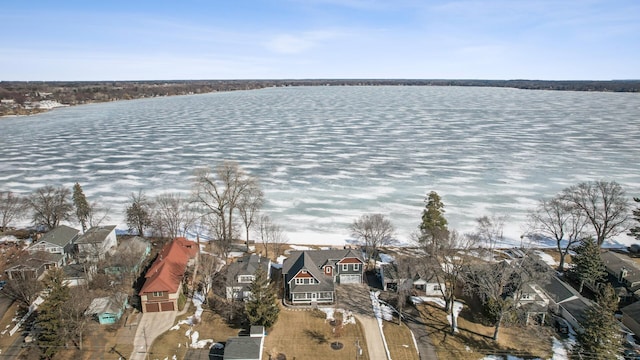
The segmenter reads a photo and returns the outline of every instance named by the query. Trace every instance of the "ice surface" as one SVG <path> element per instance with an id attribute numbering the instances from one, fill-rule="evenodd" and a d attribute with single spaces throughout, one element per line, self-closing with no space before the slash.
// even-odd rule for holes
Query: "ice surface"
<path id="1" fill-rule="evenodd" d="M 217 165 L 222 159 L 234 160 L 260 179 L 268 201 L 264 210 L 285 229 L 291 243 L 344 245 L 350 241 L 347 226 L 365 212 L 389 215 L 397 229 L 398 240 L 407 243 L 418 225 L 425 195 L 434 189 L 442 196 L 450 226 L 462 232 L 473 231 L 475 218 L 484 215 L 509 215 L 503 246 L 519 245 L 527 213 L 540 198 L 552 196 L 565 187 L 587 180 L 612 180 L 621 183 L 630 197 L 640 195 L 640 125 L 640 94 L 542 91 L 532 91 L 498 88 L 422 87 L 299 87 L 148 99 L 63 108 L 29 117 L 5 118 L 0 121 L 0 189 L 26 193 L 46 184 L 71 186 L 78 181 L 92 201 L 104 202 L 111 210 L 110 221 L 126 229 L 123 215 L 129 193 L 145 190 L 150 197 L 163 192 L 189 192 L 194 167 Z M 629 244 L 628 236 L 616 237 L 616 244 Z"/>

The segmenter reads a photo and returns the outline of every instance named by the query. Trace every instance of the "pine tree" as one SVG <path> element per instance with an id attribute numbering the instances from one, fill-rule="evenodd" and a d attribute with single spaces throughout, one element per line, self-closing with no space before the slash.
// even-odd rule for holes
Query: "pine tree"
<path id="1" fill-rule="evenodd" d="M 439 195 L 435 191 L 431 191 L 427 196 L 425 209 L 423 210 L 422 217 L 422 222 L 419 227 L 421 232 L 420 241 L 427 245 L 436 243 L 438 239 L 445 238 L 448 234 L 447 221 L 444 215 L 444 206 Z"/>
<path id="2" fill-rule="evenodd" d="M 73 189 L 73 193 L 72 197 L 76 213 L 76 216 L 82 227 L 83 232 L 87 231 L 86 230 L 91 210 L 90 206 L 79 183 L 75 183 Z"/>
<path id="3" fill-rule="evenodd" d="M 63 310 L 64 305 L 70 298 L 69 288 L 64 283 L 64 275 L 60 269 L 51 269 L 44 279 L 44 283 L 49 292 L 48 296 L 38 309 L 36 322 L 40 330 L 38 334 L 36 343 L 41 350 L 44 357 L 48 359 L 52 358 L 57 351 L 65 345 L 66 339 L 64 335 Z"/>
<path id="4" fill-rule="evenodd" d="M 271 285 L 265 271 L 261 267 L 255 272 L 255 277 L 250 286 L 251 295 L 245 303 L 245 313 L 251 325 L 259 325 L 269 329 L 276 321 L 280 310 L 276 301 L 276 294 L 275 289 Z"/>
<path id="5" fill-rule="evenodd" d="M 638 202 L 638 207 L 632 211 L 633 218 L 636 223 L 637 223 L 636 226 L 632 227 L 629 232 L 628 235 L 636 238 L 636 240 L 640 241 L 640 198 L 638 198 L 634 197 L 633 199 L 637 204 Z"/>
<path id="6" fill-rule="evenodd" d="M 585 282 L 595 283 L 603 279 L 605 272 L 605 267 L 600 254 L 600 249 L 594 238 L 586 238 L 575 250 L 576 254 L 572 259 L 573 267 L 570 271 L 571 275 L 575 277 L 580 283 L 579 290 L 581 293 Z"/>
<path id="7" fill-rule="evenodd" d="M 618 298 L 612 286 L 608 283 L 602 290 L 597 299 L 597 303 L 593 305 L 587 310 L 585 320 L 582 324 L 584 332 L 578 335 L 576 345 L 572 352 L 572 359 L 594 359 L 613 360 L 617 359 L 621 348 L 621 343 L 620 326 L 613 313 L 617 310 Z"/>

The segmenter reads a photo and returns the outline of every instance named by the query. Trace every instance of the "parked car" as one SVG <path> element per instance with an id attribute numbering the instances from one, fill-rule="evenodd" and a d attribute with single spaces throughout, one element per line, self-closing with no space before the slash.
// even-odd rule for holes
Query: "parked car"
<path id="1" fill-rule="evenodd" d="M 553 324 L 557 332 L 564 335 L 568 335 L 569 333 L 569 326 L 568 322 L 564 319 L 558 316 L 554 317 L 554 324 Z"/>

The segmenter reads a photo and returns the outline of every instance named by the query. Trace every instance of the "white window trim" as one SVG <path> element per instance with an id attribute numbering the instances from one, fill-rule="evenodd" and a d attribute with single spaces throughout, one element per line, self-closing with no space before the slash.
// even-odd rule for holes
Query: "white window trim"
<path id="1" fill-rule="evenodd" d="M 348 264 L 342 264 L 342 271 L 348 271 Z"/>
<path id="2" fill-rule="evenodd" d="M 153 293 L 153 297 L 159 297 L 163 296 L 163 292 L 161 291 L 158 292 L 154 291 Z"/>
<path id="3" fill-rule="evenodd" d="M 355 271 L 359 271 L 359 265 L 361 264 L 356 264 L 358 263 L 354 264 L 353 265 L 353 270 Z"/>

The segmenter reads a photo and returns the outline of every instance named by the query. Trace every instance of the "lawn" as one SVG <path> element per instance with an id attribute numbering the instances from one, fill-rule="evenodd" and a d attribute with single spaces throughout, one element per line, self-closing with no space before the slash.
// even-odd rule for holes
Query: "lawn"
<path id="1" fill-rule="evenodd" d="M 359 323 L 353 324 L 345 324 L 342 329 L 334 333 L 333 326 L 325 319 L 325 314 L 320 311 L 291 310 L 283 308 L 275 325 L 270 329 L 265 341 L 263 358 L 275 358 L 280 354 L 284 354 L 287 359 L 330 359 L 334 360 L 345 359 L 355 359 L 357 342 L 361 348 L 364 355 L 358 359 L 364 359 L 368 358 L 364 334 Z M 343 348 L 339 350 L 333 350 L 330 344 L 335 341 L 343 343 Z"/>
<path id="2" fill-rule="evenodd" d="M 466 305 L 458 318 L 459 332 L 452 335 L 444 310 L 435 305 L 428 303 L 418 306 L 423 319 L 427 324 L 428 331 L 439 357 L 443 359 L 479 359 L 488 354 L 509 354 L 527 358 L 551 358 L 551 352 L 553 331 L 549 327 L 533 326 L 521 326 L 501 327 L 498 343 L 492 340 L 494 327 L 483 325 L 474 320 L 474 314 L 480 310 L 472 311 Z"/>
<path id="3" fill-rule="evenodd" d="M 185 335 L 188 330 L 192 332 L 198 331 L 200 340 L 212 339 L 216 342 L 226 342 L 227 338 L 238 335 L 240 329 L 230 327 L 221 317 L 210 310 L 205 309 L 202 314 L 201 321 L 191 327 L 185 324 L 181 325 L 178 330 L 170 330 L 159 336 L 153 343 L 150 349 L 151 358 L 156 359 L 163 359 L 167 358 L 171 359 L 175 354 L 178 359 L 183 359 L 192 340 Z M 189 311 L 176 319 L 176 323 L 193 315 L 195 309 L 192 306 Z"/>
<path id="4" fill-rule="evenodd" d="M 15 333 L 14 336 L 10 336 L 9 331 L 16 325 L 19 318 L 20 318 L 17 313 L 18 309 L 18 305 L 15 301 L 8 309 L 0 321 L 0 331 L 3 332 L 0 336 L 0 349 L 5 349 L 10 346 L 17 337 L 21 330 Z"/>
<path id="5" fill-rule="evenodd" d="M 383 324 L 383 328 L 384 334 L 389 350 L 392 359 L 397 360 L 420 360 L 412 337 L 409 328 L 404 324 L 399 325 L 395 322 L 384 321 Z"/>

